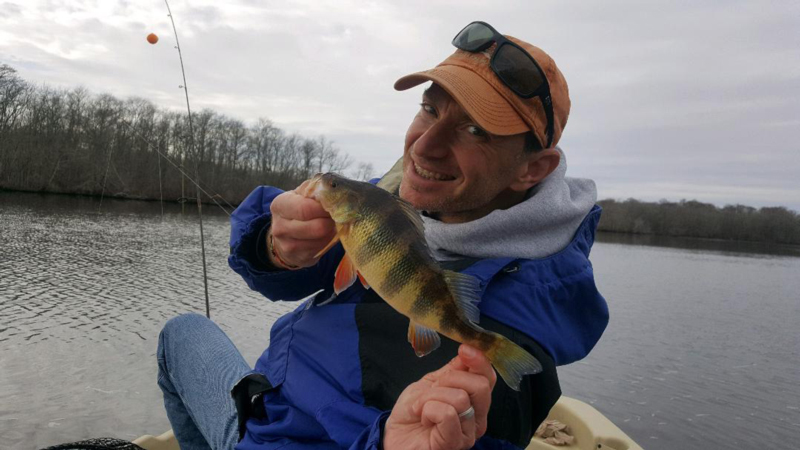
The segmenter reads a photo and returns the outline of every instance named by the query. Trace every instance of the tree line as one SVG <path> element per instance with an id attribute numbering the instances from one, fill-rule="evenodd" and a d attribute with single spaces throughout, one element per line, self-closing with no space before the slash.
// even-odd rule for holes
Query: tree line
<path id="1" fill-rule="evenodd" d="M 758 209 L 742 205 L 727 205 L 721 208 L 711 204 L 692 201 L 669 202 L 665 200 L 658 202 L 644 202 L 633 199 L 622 201 L 610 199 L 598 202 L 604 209 L 598 230 L 625 233 L 662 235 L 681 237 L 693 237 L 765 242 L 784 244 L 800 244 L 800 215 L 784 207 L 763 207 Z"/>
<path id="2" fill-rule="evenodd" d="M 192 114 L 191 133 L 187 114 L 162 109 L 142 98 L 119 99 L 109 94 L 93 94 L 84 88 L 60 89 L 33 85 L 23 80 L 11 66 L 0 63 L 0 188 L 17 190 L 114 196 L 130 198 L 175 200 L 195 196 L 195 188 L 172 163 L 181 168 L 190 178 L 198 177 L 201 185 L 212 196 L 217 196 L 236 205 L 259 183 L 291 189 L 315 173 L 333 171 L 359 179 L 367 179 L 373 175 L 373 166 L 367 163 L 357 164 L 324 136 L 308 137 L 286 132 L 264 117 L 250 125 L 208 109 Z"/>
<path id="3" fill-rule="evenodd" d="M 119 99 L 107 94 L 92 94 L 86 88 L 60 89 L 33 85 L 20 78 L 12 67 L 0 63 L 0 188 L 31 191 L 104 195 L 129 198 L 174 200 L 195 196 L 195 189 L 172 163 L 183 169 L 192 178 L 199 174 L 200 183 L 215 200 L 238 204 L 256 185 L 265 184 L 291 189 L 316 172 L 335 171 L 359 179 L 372 178 L 374 170 L 370 164 L 361 163 L 352 168 L 354 162 L 323 136 L 311 138 L 283 131 L 268 119 L 261 118 L 251 125 L 207 109 L 194 114 L 191 134 L 186 114 L 161 109 L 142 98 Z M 601 200 L 604 212 L 598 228 L 602 231 L 800 244 L 800 216 L 783 207 L 754 208 L 741 205 L 716 206 L 695 201 L 649 203 L 630 199 L 625 201 Z"/>

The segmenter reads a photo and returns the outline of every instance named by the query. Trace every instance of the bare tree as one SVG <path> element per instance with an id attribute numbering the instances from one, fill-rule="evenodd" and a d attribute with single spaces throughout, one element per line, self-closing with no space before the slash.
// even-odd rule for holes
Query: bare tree
<path id="1" fill-rule="evenodd" d="M 373 178 L 373 175 L 375 171 L 372 163 L 364 162 L 360 162 L 357 167 L 357 168 L 353 174 L 353 178 L 357 180 L 364 181 L 368 181 Z"/>
<path id="2" fill-rule="evenodd" d="M 123 101 L 107 94 L 93 95 L 83 88 L 60 90 L 28 85 L 9 65 L 0 64 L 0 188 L 111 195 L 140 198 L 178 198 L 193 195 L 185 174 L 200 181 L 210 193 L 222 193 L 231 204 L 240 201 L 259 182 L 291 189 L 315 171 L 343 170 L 351 164 L 349 156 L 341 152 L 324 135 L 311 140 L 298 134 L 288 135 L 266 118 L 261 118 L 253 126 L 207 109 L 193 115 L 191 136 L 187 114 L 160 109 L 143 98 L 131 98 Z"/>

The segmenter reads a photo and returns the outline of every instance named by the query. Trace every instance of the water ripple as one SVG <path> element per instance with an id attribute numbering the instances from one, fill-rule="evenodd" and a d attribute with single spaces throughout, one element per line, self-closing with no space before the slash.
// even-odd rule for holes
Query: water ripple
<path id="1" fill-rule="evenodd" d="M 94 199 L 0 192 L 0 439 L 2 448 L 37 448 L 91 437 L 112 436 L 128 439 L 165 430 L 168 426 L 156 382 L 155 354 L 159 330 L 168 319 L 183 312 L 204 312 L 201 258 L 196 217 L 168 204 L 163 219 L 157 203 L 104 201 L 102 212 Z M 792 448 L 800 435 L 800 365 L 800 335 L 793 331 L 800 320 L 799 282 L 800 258 L 727 254 L 719 249 L 693 250 L 600 242 L 591 253 L 598 284 L 610 304 L 612 323 L 588 359 L 559 369 L 564 393 L 593 404 L 649 450 L 727 448 Z M 229 224 L 226 216 L 211 213 L 205 219 L 211 315 L 252 364 L 268 344 L 270 324 L 295 305 L 269 301 L 250 290 L 227 266 Z"/>

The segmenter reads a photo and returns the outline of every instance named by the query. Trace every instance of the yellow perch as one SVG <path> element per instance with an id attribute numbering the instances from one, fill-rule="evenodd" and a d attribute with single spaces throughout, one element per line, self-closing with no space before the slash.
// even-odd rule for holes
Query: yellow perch
<path id="1" fill-rule="evenodd" d="M 440 346 L 440 333 L 456 341 L 470 345 L 483 351 L 502 378 L 512 389 L 519 390 L 522 375 L 539 373 L 542 369 L 538 360 L 522 348 L 499 334 L 485 330 L 476 325 L 479 320 L 479 288 L 477 279 L 468 275 L 441 269 L 430 253 L 424 237 L 423 224 L 418 212 L 408 203 L 372 184 L 347 179 L 331 173 L 316 175 L 299 193 L 317 200 L 336 223 L 337 235 L 320 255 L 340 241 L 346 252 L 336 272 L 334 289 L 337 294 L 350 287 L 358 277 L 366 288 L 371 288 L 392 307 L 410 319 L 408 338 L 418 356 L 424 356 Z"/>

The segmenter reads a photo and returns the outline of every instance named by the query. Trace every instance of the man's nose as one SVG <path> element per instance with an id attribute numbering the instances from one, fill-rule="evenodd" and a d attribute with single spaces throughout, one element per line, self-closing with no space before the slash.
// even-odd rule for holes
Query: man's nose
<path id="1" fill-rule="evenodd" d="M 413 150 L 416 155 L 427 158 L 437 159 L 446 157 L 450 151 L 452 140 L 452 134 L 449 129 L 445 124 L 438 122 L 429 127 L 417 140 L 414 145 Z"/>

